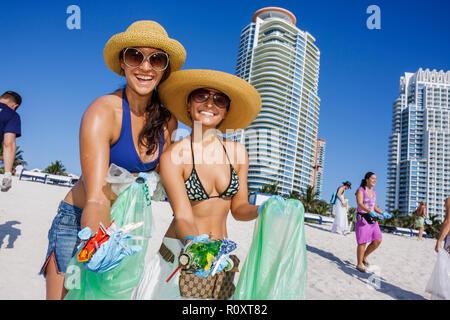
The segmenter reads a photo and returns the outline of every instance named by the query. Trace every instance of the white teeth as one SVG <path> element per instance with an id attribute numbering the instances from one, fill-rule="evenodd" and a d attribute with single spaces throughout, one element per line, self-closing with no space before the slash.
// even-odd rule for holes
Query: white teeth
<path id="1" fill-rule="evenodd" d="M 138 79 L 145 80 L 151 80 L 154 78 L 150 76 L 142 76 L 138 75 L 136 76 Z"/>
<path id="2" fill-rule="evenodd" d="M 210 116 L 214 116 L 214 114 L 209 112 L 203 111 L 199 113 L 204 114 Z"/>

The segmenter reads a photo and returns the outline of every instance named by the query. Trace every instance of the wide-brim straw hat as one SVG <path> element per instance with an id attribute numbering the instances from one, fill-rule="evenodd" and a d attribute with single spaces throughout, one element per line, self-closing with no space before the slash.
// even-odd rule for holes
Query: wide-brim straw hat
<path id="1" fill-rule="evenodd" d="M 158 91 L 162 104 L 181 122 L 188 126 L 192 127 L 192 122 L 187 111 L 188 96 L 193 91 L 200 88 L 209 88 L 218 90 L 227 95 L 230 99 L 230 106 L 225 118 L 217 129 L 224 133 L 227 129 L 237 130 L 246 128 L 255 118 L 261 110 L 262 103 L 261 98 L 258 92 L 251 84 L 239 77 L 220 71 L 196 69 L 191 69 L 174 72 L 159 86 Z"/>
<path id="2" fill-rule="evenodd" d="M 122 50 L 128 47 L 150 47 L 162 50 L 169 55 L 169 63 L 171 72 L 181 69 L 186 59 L 186 52 L 183 46 L 177 40 L 169 38 L 165 29 L 155 21 L 144 20 L 142 21 L 137 21 L 130 25 L 126 31 L 121 33 L 116 34 L 110 38 L 106 44 L 103 52 L 106 65 L 113 71 L 119 75 L 124 76 L 124 74 L 120 66 L 119 55 Z"/>

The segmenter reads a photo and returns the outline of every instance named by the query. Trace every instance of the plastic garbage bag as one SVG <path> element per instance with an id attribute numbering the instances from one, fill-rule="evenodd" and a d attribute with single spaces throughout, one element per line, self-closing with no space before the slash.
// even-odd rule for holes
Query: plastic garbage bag
<path id="1" fill-rule="evenodd" d="M 434 269 L 426 287 L 426 292 L 431 293 L 431 300 L 450 300 L 450 254 L 446 250 L 441 248 L 438 253 L 437 260 Z"/>
<path id="2" fill-rule="evenodd" d="M 66 299 L 130 299 L 133 289 L 138 283 L 143 272 L 145 256 L 149 238 L 152 232 L 151 196 L 157 188 L 157 174 L 153 172 L 149 174 L 140 174 L 138 178 L 133 177 L 133 182 L 129 173 L 124 169 L 111 164 L 107 180 L 112 184 L 112 188 L 120 193 L 111 208 L 111 217 L 119 228 L 136 223 L 143 223 L 139 227 L 127 233 L 133 237 L 126 239 L 128 246 L 139 246 L 143 249 L 127 256 L 113 269 L 102 273 L 98 273 L 87 270 L 83 264 L 77 261 L 76 254 L 72 259 L 66 272 L 65 288 L 69 290 Z"/>
<path id="3" fill-rule="evenodd" d="M 135 245 L 129 246 L 127 242 L 128 239 L 133 238 L 127 232 L 126 230 L 118 229 L 114 221 L 107 230 L 102 226 L 101 226 L 107 235 L 107 241 L 102 244 L 98 247 L 97 242 L 94 243 L 98 248 L 89 260 L 84 263 L 85 269 L 98 273 L 109 271 L 117 267 L 122 260 L 126 257 L 140 251 L 143 248 L 139 245 Z M 79 232 L 79 238 L 88 242 L 96 237 L 92 238 L 84 239 L 85 233 L 90 233 L 92 236 L 92 231 L 88 226 Z M 133 225 L 129 225 L 124 228 L 133 229 L 140 226 L 142 223 Z M 80 261 L 80 257 L 78 253 L 78 261 Z"/>
<path id="4" fill-rule="evenodd" d="M 304 229 L 304 207 L 300 201 L 292 199 L 282 200 L 271 198 L 265 205 L 255 224 L 252 241 L 248 255 L 242 269 L 234 295 L 235 300 L 272 300 L 279 299 L 290 300 L 306 298 L 306 282 L 307 272 L 306 249 Z"/>

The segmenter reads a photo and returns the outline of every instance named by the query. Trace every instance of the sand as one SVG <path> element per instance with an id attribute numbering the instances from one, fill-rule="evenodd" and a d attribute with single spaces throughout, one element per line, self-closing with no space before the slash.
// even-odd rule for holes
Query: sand
<path id="1" fill-rule="evenodd" d="M 305 228 L 308 270 L 307 291 L 307 299 L 356 300 L 418 300 L 429 299 L 430 295 L 424 291 L 433 269 L 437 255 L 434 251 L 435 239 L 426 239 L 419 241 L 414 237 L 383 233 L 383 243 L 368 259 L 372 265 L 373 273 L 362 274 L 355 269 L 356 257 L 356 241 L 354 233 L 345 236 L 331 232 L 331 224 L 322 224 L 306 223 Z M 0 300 L 29 299 L 38 300 L 45 299 L 45 280 L 38 273 L 44 261 L 48 244 L 47 235 L 59 203 L 69 191 L 69 187 L 45 184 L 39 182 L 23 181 L 13 178 L 13 187 L 7 192 L 0 192 L 0 264 L 2 272 L 0 274 Z M 251 242 L 253 232 L 254 222 L 238 222 L 229 215 L 228 222 L 229 237 L 238 243 L 237 254 L 243 264 Z M 163 235 L 172 218 L 172 212 L 168 203 L 155 201 L 152 205 L 157 232 L 151 240 L 149 255 L 157 251 Z"/>

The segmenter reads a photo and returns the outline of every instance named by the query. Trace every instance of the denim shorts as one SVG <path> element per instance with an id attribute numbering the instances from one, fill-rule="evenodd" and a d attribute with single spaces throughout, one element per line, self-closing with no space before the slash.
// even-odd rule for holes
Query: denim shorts
<path id="1" fill-rule="evenodd" d="M 45 261 L 39 274 L 43 274 L 45 277 L 45 270 L 52 256 L 53 256 L 56 263 L 57 273 L 65 273 L 71 259 L 76 253 L 78 244 L 82 241 L 78 238 L 78 234 L 80 228 L 82 209 L 66 202 L 61 201 L 59 205 L 58 211 L 53 221 L 50 229 L 48 233 L 48 237 L 49 243 Z"/>

